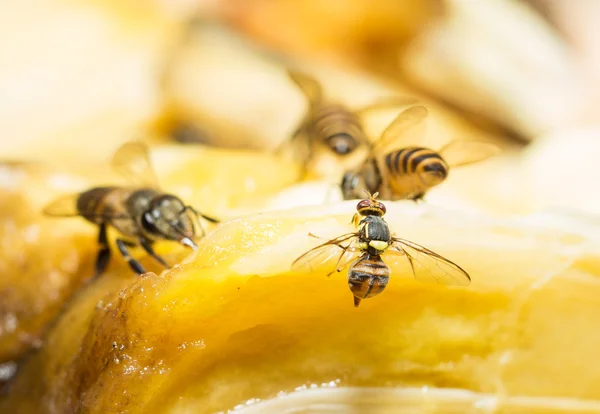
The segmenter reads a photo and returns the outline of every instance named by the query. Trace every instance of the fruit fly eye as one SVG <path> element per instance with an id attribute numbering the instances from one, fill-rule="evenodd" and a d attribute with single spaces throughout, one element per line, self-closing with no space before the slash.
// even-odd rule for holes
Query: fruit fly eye
<path id="1" fill-rule="evenodd" d="M 360 212 L 361 211 L 367 209 L 369 209 L 373 207 L 372 202 L 369 200 L 361 200 L 357 205 L 356 209 Z"/>
<path id="2" fill-rule="evenodd" d="M 369 199 L 361 200 L 357 205 L 356 210 L 357 208 L 358 213 L 363 215 L 382 216 L 386 213 L 386 208 L 384 204 L 380 202 L 374 200 L 371 198 Z"/>

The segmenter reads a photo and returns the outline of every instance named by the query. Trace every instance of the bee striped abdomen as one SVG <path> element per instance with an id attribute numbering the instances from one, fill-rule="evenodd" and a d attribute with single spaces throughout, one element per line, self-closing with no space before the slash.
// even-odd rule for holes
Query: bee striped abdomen
<path id="1" fill-rule="evenodd" d="M 446 177 L 448 168 L 446 163 L 439 154 L 432 150 L 424 148 L 405 148 L 400 150 L 391 152 L 385 156 L 385 163 L 389 171 L 395 174 L 409 174 L 427 171 L 437 171 L 442 172 Z"/>
<path id="2" fill-rule="evenodd" d="M 313 133 L 317 139 L 323 142 L 338 154 L 343 155 L 353 151 L 365 140 L 363 128 L 357 115 L 340 105 L 333 104 L 320 107 L 315 113 L 313 119 Z"/>
<path id="3" fill-rule="evenodd" d="M 448 176 L 448 165 L 438 153 L 430 149 L 417 147 L 412 147 L 390 152 L 385 157 L 385 164 L 390 184 L 395 194 L 400 198 L 417 196 L 425 192 L 430 188 L 442 182 Z"/>
<path id="4" fill-rule="evenodd" d="M 108 201 L 119 187 L 97 187 L 81 193 L 77 201 L 77 209 L 83 217 L 92 222 L 99 224 L 107 220 L 102 217 L 111 213 L 114 209 L 111 202 Z"/>

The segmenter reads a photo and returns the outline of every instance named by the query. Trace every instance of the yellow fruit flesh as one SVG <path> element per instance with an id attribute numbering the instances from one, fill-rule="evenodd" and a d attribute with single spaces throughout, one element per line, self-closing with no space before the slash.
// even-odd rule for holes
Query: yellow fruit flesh
<path id="1" fill-rule="evenodd" d="M 6 177 L 4 188 L 0 188 L 0 215 L 4 224 L 0 233 L 2 245 L 0 265 L 0 350 L 0 362 L 16 359 L 31 347 L 40 345 L 40 336 L 46 324 L 51 322 L 65 302 L 82 284 L 93 276 L 97 249 L 97 227 L 81 218 L 47 218 L 40 213 L 43 206 L 62 194 L 80 191 L 95 185 L 122 185 L 127 183 L 116 179 L 112 182 L 101 179 L 107 176 L 105 162 L 101 161 L 84 174 L 35 164 L 7 166 L 0 172 Z M 167 191 L 172 191 L 206 215 L 227 219 L 231 208 L 238 207 L 243 198 L 261 197 L 294 181 L 294 168 L 281 172 L 283 164 L 268 154 L 245 152 L 228 152 L 198 148 L 165 147 L 154 152 L 153 157 L 159 165 L 170 165 L 170 171 L 157 170 L 165 173 L 160 185 Z M 160 272 L 162 268 L 152 260 L 145 258 L 141 249 L 134 249 L 134 257 L 144 257 L 144 265 L 150 271 Z M 125 273 L 128 268 L 113 245 L 111 267 L 117 267 Z M 238 167 L 247 172 L 242 176 L 236 174 Z M 205 230 L 210 231 L 211 223 L 203 222 Z M 216 168 L 223 168 L 223 174 L 213 174 Z M 169 263 L 176 263 L 175 258 L 170 258 Z M 210 196 L 218 192 L 220 196 Z M 180 164 L 171 160 L 178 159 Z"/>
<path id="2" fill-rule="evenodd" d="M 214 412 L 229 409 L 252 398 L 265 399 L 306 384 L 319 384 L 339 380 L 338 386 L 420 386 L 460 388 L 495 395 L 597 399 L 598 379 L 592 361 L 599 345 L 593 315 L 600 310 L 596 297 L 598 268 L 595 258 L 577 259 L 585 245 L 583 238 L 558 232 L 554 233 L 406 203 L 387 203 L 390 228 L 406 238 L 425 245 L 462 265 L 474 279 L 468 288 L 453 288 L 414 281 L 403 257 L 389 256 L 385 259 L 393 271 L 390 283 L 382 294 L 354 308 L 344 273 L 325 277 L 334 260 L 310 273 L 289 272 L 290 261 L 320 241 L 307 237 L 308 231 L 325 238 L 352 230 L 348 222 L 356 202 L 345 203 L 252 216 L 225 223 L 200 242 L 200 250 L 163 275 L 149 274 L 135 281 L 127 267 L 120 266 L 84 289 L 48 336 L 44 349 L 24 365 L 3 408 L 9 411 L 32 412 L 49 404 L 61 412 L 81 406 L 92 412 Z M 173 244 L 163 244 L 160 252 L 170 252 Z"/>

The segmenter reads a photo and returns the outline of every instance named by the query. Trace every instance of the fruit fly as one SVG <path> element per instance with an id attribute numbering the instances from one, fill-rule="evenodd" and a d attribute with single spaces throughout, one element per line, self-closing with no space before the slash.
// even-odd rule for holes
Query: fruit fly
<path id="1" fill-rule="evenodd" d="M 415 98 L 398 97 L 381 98 L 370 104 L 356 109 L 352 109 L 340 103 L 329 100 L 325 98 L 321 84 L 314 78 L 308 74 L 288 69 L 288 77 L 294 82 L 307 98 L 309 105 L 307 113 L 293 134 L 290 140 L 283 143 L 277 150 L 281 150 L 286 144 L 292 143 L 303 137 L 303 146 L 298 149 L 304 170 L 314 155 L 318 146 L 323 146 L 339 157 L 348 156 L 361 146 L 369 146 L 370 142 L 365 132 L 361 118 L 371 111 L 386 108 L 405 106 L 416 102 Z"/>
<path id="2" fill-rule="evenodd" d="M 432 281 L 446 285 L 468 285 L 471 280 L 467 272 L 458 265 L 436 253 L 416 243 L 393 236 L 384 217 L 386 210 L 385 205 L 376 199 L 378 193 L 360 201 L 356 207 L 357 211 L 351 220 L 358 231 L 345 234 L 324 243 L 306 252 L 295 260 L 292 265 L 292 270 L 310 270 L 319 265 L 326 262 L 339 254 L 336 266 L 328 275 L 341 271 L 351 262 L 357 258 L 348 269 L 348 285 L 354 297 L 354 307 L 359 306 L 361 300 L 373 297 L 381 293 L 388 284 L 391 271 L 381 258 L 385 254 L 398 254 L 406 257 L 415 278 L 422 281 Z"/>
<path id="3" fill-rule="evenodd" d="M 55 217 L 68 217 L 79 216 L 99 226 L 98 242 L 99 248 L 95 265 L 95 278 L 103 273 L 109 262 L 111 252 L 108 244 L 107 233 L 108 227 L 113 227 L 122 235 L 116 239 L 116 246 L 133 271 L 139 274 L 145 273 L 143 266 L 129 254 L 128 248 L 138 244 L 151 256 L 164 266 L 169 267 L 165 260 L 154 252 L 152 245 L 156 240 L 170 240 L 179 242 L 195 250 L 196 222 L 203 236 L 205 232 L 199 220 L 199 216 L 210 222 L 216 223 L 219 221 L 198 212 L 193 207 L 186 205 L 176 196 L 162 192 L 159 187 L 149 159 L 148 150 L 144 144 L 137 142 L 129 142 L 120 147 L 113 157 L 112 168 L 131 181 L 132 187 L 120 187 L 116 186 L 96 187 L 80 193 L 64 195 L 45 207 L 44 214 Z"/>
<path id="4" fill-rule="evenodd" d="M 429 189 L 443 182 L 447 177 L 451 168 L 472 164 L 486 159 L 498 153 L 498 147 L 490 143 L 479 141 L 467 141 L 455 140 L 438 150 L 416 146 L 407 145 L 406 138 L 414 136 L 415 129 L 423 126 L 429 112 L 423 105 L 413 105 L 399 114 L 383 132 L 379 140 L 371 146 L 370 154 L 358 169 L 346 172 L 343 177 L 341 187 L 344 199 L 360 198 L 362 191 L 379 192 L 385 200 L 410 199 L 416 201 L 421 200 Z"/>

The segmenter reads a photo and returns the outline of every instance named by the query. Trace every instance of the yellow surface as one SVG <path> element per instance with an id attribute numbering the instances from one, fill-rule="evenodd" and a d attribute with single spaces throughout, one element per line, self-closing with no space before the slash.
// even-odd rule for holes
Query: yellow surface
<path id="1" fill-rule="evenodd" d="M 212 412 L 229 409 L 252 398 L 265 399 L 306 384 L 319 384 L 339 380 L 338 386 L 422 386 L 458 388 L 505 397 L 541 397 L 597 399 L 600 379 L 593 361 L 600 343 L 594 316 L 600 311 L 600 267 L 596 258 L 583 253 L 598 246 L 581 235 L 559 231 L 547 231 L 520 223 L 502 222 L 410 203 L 387 203 L 389 227 L 403 237 L 425 245 L 462 265 L 474 279 L 468 288 L 452 288 L 413 281 L 403 257 L 387 257 L 393 272 L 390 284 L 382 294 L 354 308 L 344 273 L 327 278 L 328 265 L 310 274 L 289 273 L 290 261 L 318 242 L 306 236 L 309 231 L 325 238 L 347 232 L 355 203 L 351 202 L 250 216 L 225 223 L 200 242 L 200 250 L 168 273 L 146 275 L 136 281 L 124 266 L 114 269 L 81 291 L 46 340 L 44 348 L 24 365 L 2 410 L 34 413 L 41 405 L 55 407 L 58 412 L 84 407 L 91 412 Z M 160 248 L 169 253 L 171 243 Z"/>
<path id="2" fill-rule="evenodd" d="M 41 345 L 40 336 L 45 325 L 52 320 L 69 297 L 92 276 L 96 250 L 97 227 L 80 218 L 46 218 L 41 215 L 42 207 L 62 194 L 83 191 L 91 186 L 106 185 L 127 185 L 126 181 L 110 172 L 104 159 L 91 168 L 74 167 L 70 170 L 36 164 L 29 164 L 0 166 L 0 218 L 4 224 L 0 232 L 2 247 L 0 265 L 1 272 L 0 285 L 0 361 L 7 361 L 18 357 L 30 347 Z M 200 211 L 210 216 L 227 219 L 231 208 L 239 207 L 241 200 L 254 198 L 260 199 L 294 181 L 296 172 L 291 168 L 283 169 L 283 163 L 267 154 L 244 152 L 237 153 L 211 149 L 165 146 L 154 152 L 152 156 L 164 190 L 177 194 Z M 118 253 L 114 250 L 112 263 L 123 265 Z M 148 261 L 148 269 L 160 271 L 154 262 Z M 238 168 L 246 172 L 240 176 Z M 217 174 L 212 173 L 218 168 L 221 172 Z"/>

